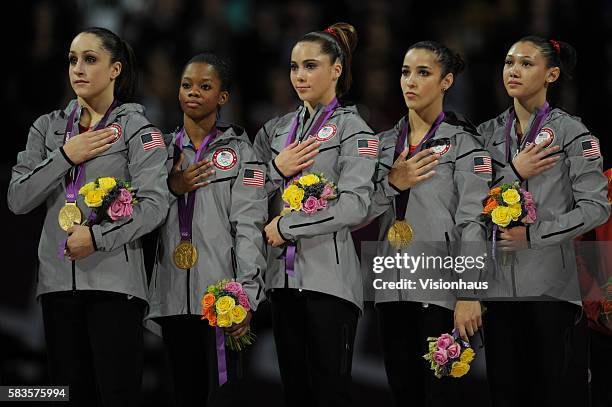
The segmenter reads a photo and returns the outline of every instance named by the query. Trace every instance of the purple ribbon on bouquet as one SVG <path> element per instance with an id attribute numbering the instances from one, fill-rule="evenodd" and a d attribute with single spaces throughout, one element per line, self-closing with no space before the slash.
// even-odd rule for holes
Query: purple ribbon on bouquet
<path id="1" fill-rule="evenodd" d="M 460 340 L 464 348 L 468 348 L 471 347 L 470 343 L 463 340 L 460 335 L 457 329 L 455 328 L 454 328 L 451 333 L 451 334 L 455 340 Z"/>
<path id="2" fill-rule="evenodd" d="M 324 124 L 331 116 L 339 104 L 337 98 L 334 98 L 330 104 L 326 106 L 315 123 L 309 136 L 310 137 L 317 134 Z M 295 272 L 294 267 L 296 248 L 295 243 L 288 242 L 285 254 L 283 255 L 285 262 L 285 270 L 287 275 L 291 277 L 295 277 Z M 292 122 L 289 133 L 284 145 L 284 148 L 295 141 L 297 130 L 299 123 L 299 114 L 297 114 Z M 289 180 L 285 181 L 285 189 L 291 182 L 290 178 Z M 294 175 L 295 178 L 302 173 Z"/>
<path id="3" fill-rule="evenodd" d="M 216 337 L 216 344 L 217 360 L 218 374 L 219 386 L 221 386 L 227 382 L 227 369 L 225 349 L 225 336 L 224 329 L 219 327 L 215 327 Z"/>
<path id="4" fill-rule="evenodd" d="M 498 226 L 495 224 L 493 228 L 492 243 L 492 256 L 496 272 L 498 272 L 498 266 L 496 256 L 496 240 L 497 236 Z"/>

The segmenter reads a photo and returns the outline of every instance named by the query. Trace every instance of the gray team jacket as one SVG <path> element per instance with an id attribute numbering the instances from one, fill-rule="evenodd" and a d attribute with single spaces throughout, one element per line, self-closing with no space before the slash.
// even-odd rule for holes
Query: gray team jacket
<path id="1" fill-rule="evenodd" d="M 295 277 L 289 277 L 285 272 L 285 263 L 282 257 L 284 249 L 268 247 L 268 270 L 266 276 L 266 289 L 283 288 L 296 288 L 326 293 L 349 301 L 363 309 L 363 279 L 349 228 L 361 223 L 366 219 L 373 189 L 372 179 L 376 164 L 376 157 L 364 153 L 363 145 L 377 146 L 378 139 L 353 106 L 342 106 L 337 108 L 315 137 L 322 143 L 312 166 L 303 173 L 321 172 L 337 186 L 338 198 L 330 202 L 327 208 L 312 215 L 294 212 L 282 217 L 278 224 L 283 239 L 296 242 Z M 279 214 L 283 207 L 282 194 L 284 178 L 275 167 L 273 160 L 284 147 L 292 121 L 296 114 L 301 118 L 295 140 L 308 136 L 310 128 L 324 109 L 321 105 L 316 108 L 313 115 L 305 121 L 306 107 L 300 106 L 297 111 L 268 121 L 257 134 L 254 145 L 258 158 L 267 163 L 269 180 L 267 186 L 270 197 L 270 219 Z"/>
<path id="2" fill-rule="evenodd" d="M 575 237 L 588 231 L 605 222 L 610 215 L 610 206 L 607 199 L 607 180 L 602 171 L 602 161 L 597 140 L 582 123 L 579 119 L 555 107 L 543 122 L 540 136 L 551 135 L 552 140 L 547 148 L 557 145 L 562 148 L 558 153 L 562 157 L 554 167 L 524 182 L 522 186 L 532 193 L 536 205 L 537 221 L 527 227 L 527 235 L 531 249 L 516 253 L 516 260 L 506 267 L 499 265 L 495 277 L 499 297 L 525 297 L 545 295 L 578 303 L 579 296 L 577 281 L 575 256 L 572 241 Z M 486 147 L 492 156 L 495 174 L 492 188 L 504 183 L 511 183 L 519 178 L 507 161 L 504 132 L 508 110 L 495 118 L 481 124 L 477 129 L 486 139 Z M 511 143 L 510 150 L 512 158 L 517 151 L 515 126 L 513 124 L 510 137 Z M 535 111 L 529 121 L 529 129 L 535 118 Z M 536 137 L 536 143 L 547 137 Z M 495 272 L 494 268 L 488 267 L 489 272 Z M 526 129 L 523 134 L 528 134 L 530 130 Z"/>
<path id="3" fill-rule="evenodd" d="M 156 260 L 150 287 L 150 310 L 148 318 L 185 314 L 202 314 L 200 302 L 208 286 L 224 279 L 234 279 L 242 284 L 254 311 L 263 297 L 263 276 L 266 265 L 262 228 L 267 219 L 267 196 L 265 188 L 265 165 L 258 162 L 246 132 L 238 126 L 218 127 L 220 133 L 202 152 L 201 159 L 212 161 L 215 174 L 209 178 L 210 184 L 197 190 L 192 225 L 192 242 L 199 253 L 195 267 L 188 270 L 178 269 L 173 262 L 173 251 L 180 241 L 177 197 L 170 193 L 170 210 L 167 218 L 160 230 Z M 183 140 L 183 170 L 193 163 L 196 151 L 186 134 Z M 172 169 L 174 153 L 181 154 L 175 146 L 177 132 L 167 135 L 168 153 L 167 169 Z M 257 181 L 260 174 L 261 187 Z"/>
<path id="4" fill-rule="evenodd" d="M 65 201 L 65 175 L 74 166 L 64 154 L 62 149 L 67 121 L 76 100 L 72 100 L 63 111 L 56 111 L 42 116 L 35 121 L 29 131 L 26 149 L 18 154 L 17 163 L 13 168 L 8 194 L 8 204 L 11 211 L 17 214 L 26 214 L 45 202 L 47 210 L 38 249 L 39 261 L 37 295 L 58 291 L 77 290 L 99 290 L 123 293 L 147 300 L 147 283 L 140 237 L 156 228 L 164 219 L 168 210 L 167 173 L 165 166 L 166 150 L 150 144 L 151 134 L 160 133 L 144 115 L 144 108 L 137 104 L 123 104 L 115 107 L 108 118 L 107 125 L 115 123 L 121 127 L 120 136 L 106 152 L 87 161 L 85 168 L 85 183 L 100 177 L 114 177 L 131 182 L 139 202 L 134 207 L 133 215 L 129 218 L 93 226 L 91 230 L 96 251 L 85 259 L 73 262 L 58 259 L 59 244 L 68 237 L 58 224 L 58 214 Z M 76 201 L 85 219 L 90 212 L 80 195 Z M 79 110 L 73 128 L 78 132 Z"/>
<path id="5" fill-rule="evenodd" d="M 481 158 L 490 156 L 483 147 L 483 141 L 470 124 L 452 113 L 447 113 L 444 121 L 424 148 L 436 143 L 441 154 L 433 177 L 416 185 L 411 189 L 405 218 L 413 230 L 413 241 L 408 247 L 397 250 L 388 243 L 387 234 L 396 219 L 395 198 L 400 192 L 388 183 L 388 174 L 393 164 L 396 143 L 407 117 L 403 117 L 392 129 L 381 133 L 380 155 L 376 176 L 376 191 L 373 196 L 373 204 L 370 210 L 369 219 L 382 214 L 379 220 L 380 232 L 377 256 L 394 256 L 398 253 L 418 257 L 423 253 L 427 256 L 483 256 L 486 252 L 486 226 L 480 215 L 483 209 L 483 201 L 487 196 L 492 173 L 476 171 L 475 167 Z M 418 290 L 387 290 L 375 290 L 375 302 L 415 301 L 436 304 L 453 310 L 457 298 L 476 298 L 479 294 L 469 290 L 428 292 Z M 482 270 L 476 269 L 462 276 L 450 270 L 431 267 L 415 272 L 414 276 L 408 276 L 405 269 L 388 269 L 379 276 L 385 281 L 398 281 L 402 278 L 409 278 L 415 281 L 419 278 L 453 281 L 460 277 L 467 282 L 481 278 Z"/>

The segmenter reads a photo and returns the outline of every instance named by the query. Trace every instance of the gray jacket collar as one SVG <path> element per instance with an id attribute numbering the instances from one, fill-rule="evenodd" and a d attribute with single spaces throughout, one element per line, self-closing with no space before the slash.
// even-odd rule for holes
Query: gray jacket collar
<path id="1" fill-rule="evenodd" d="M 112 123 L 118 116 L 125 115 L 131 113 L 135 113 L 144 114 L 144 108 L 142 105 L 135 103 L 126 103 L 122 104 L 118 104 L 112 111 L 108 119 L 108 123 Z M 63 111 L 63 112 L 67 118 L 74 107 L 78 103 L 77 99 L 72 99 Z M 79 121 L 82 111 L 82 107 L 79 107 L 76 114 L 75 121 Z"/>
<path id="2" fill-rule="evenodd" d="M 211 142 L 210 146 L 216 145 L 221 143 L 224 144 L 232 140 L 244 141 L 248 142 L 249 140 L 247 135 L 244 129 L 236 125 L 229 124 L 229 125 L 222 124 L 218 124 L 217 127 L 219 133 L 215 139 Z M 191 141 L 188 137 L 184 137 L 182 143 L 184 148 L 191 145 Z M 181 128 L 177 128 L 174 133 L 174 137 L 176 137 Z"/>

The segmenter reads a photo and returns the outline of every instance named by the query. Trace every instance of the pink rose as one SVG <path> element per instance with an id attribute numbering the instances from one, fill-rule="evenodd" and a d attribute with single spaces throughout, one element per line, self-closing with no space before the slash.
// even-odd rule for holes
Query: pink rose
<path id="1" fill-rule="evenodd" d="M 238 295 L 238 301 L 241 306 L 247 311 L 251 310 L 250 309 L 250 303 L 247 295 L 243 292 Z"/>
<path id="2" fill-rule="evenodd" d="M 525 217 L 521 221 L 525 224 L 533 224 L 537 219 L 535 207 L 532 205 L 527 205 L 525 209 L 526 209 L 527 213 Z"/>
<path id="3" fill-rule="evenodd" d="M 123 203 L 117 198 L 110 206 L 107 211 L 108 216 L 114 221 L 119 219 L 126 218 L 131 216 L 133 212 L 133 208 L 131 203 Z"/>
<path id="4" fill-rule="evenodd" d="M 441 366 L 447 363 L 448 359 L 448 356 L 446 350 L 438 350 L 433 352 L 433 359 L 437 364 Z"/>
<path id="5" fill-rule="evenodd" d="M 327 199 L 333 196 L 334 192 L 333 188 L 328 184 L 326 185 L 325 185 L 321 195 L 321 198 Z"/>
<path id="6" fill-rule="evenodd" d="M 320 198 L 317 202 L 317 209 L 325 209 L 327 205 L 327 201 L 323 198 Z"/>
<path id="7" fill-rule="evenodd" d="M 119 201 L 124 204 L 127 204 L 132 203 L 132 195 L 130 191 L 124 188 L 120 188 L 120 193 L 117 199 Z"/>
<path id="8" fill-rule="evenodd" d="M 457 343 L 455 343 L 451 345 L 446 349 L 449 358 L 455 358 L 459 357 L 461 349 L 460 345 Z"/>
<path id="9" fill-rule="evenodd" d="M 318 199 L 313 196 L 311 196 L 307 198 L 307 200 L 303 203 L 302 208 L 303 212 L 304 212 L 309 215 L 313 214 L 317 211 L 318 203 Z"/>
<path id="10" fill-rule="evenodd" d="M 442 334 L 437 340 L 437 347 L 442 350 L 443 350 L 447 349 L 450 345 L 454 343 L 454 337 L 448 334 Z"/>
<path id="11" fill-rule="evenodd" d="M 523 196 L 524 204 L 527 205 L 533 204 L 533 198 L 531 193 L 525 190 L 521 189 L 521 192 Z"/>
<path id="12" fill-rule="evenodd" d="M 233 281 L 232 281 L 230 282 L 229 282 L 225 285 L 224 290 L 230 293 L 232 293 L 238 296 L 242 293 L 243 293 L 243 290 L 241 284 L 237 282 Z"/>

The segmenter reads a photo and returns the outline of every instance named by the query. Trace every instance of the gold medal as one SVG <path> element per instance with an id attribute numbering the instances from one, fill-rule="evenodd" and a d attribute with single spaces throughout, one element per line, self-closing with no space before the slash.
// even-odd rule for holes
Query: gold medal
<path id="1" fill-rule="evenodd" d="M 81 224 L 82 218 L 82 214 L 76 203 L 65 202 L 67 203 L 60 209 L 58 217 L 58 221 L 61 229 L 65 231 L 76 224 Z"/>
<path id="2" fill-rule="evenodd" d="M 411 243 L 413 239 L 413 230 L 411 226 L 404 220 L 396 220 L 389 230 L 387 236 L 387 238 L 391 245 L 396 249 L 404 248 L 408 247 Z"/>
<path id="3" fill-rule="evenodd" d="M 173 259 L 174 263 L 178 268 L 186 270 L 192 268 L 196 263 L 198 256 L 197 250 L 191 242 L 187 240 L 182 240 L 175 249 L 173 253 Z"/>

